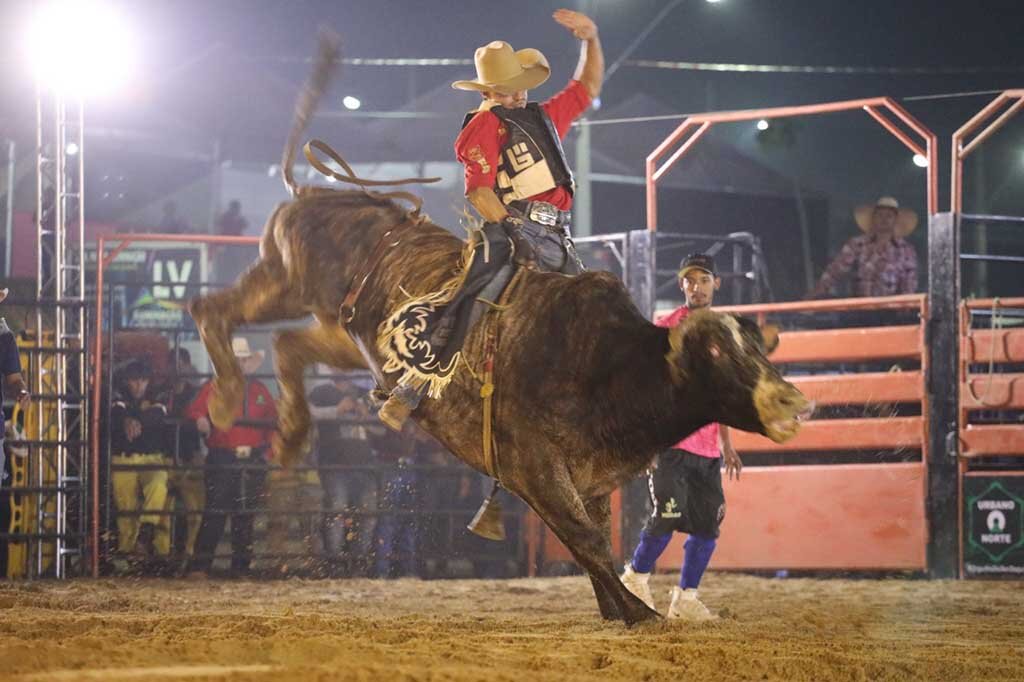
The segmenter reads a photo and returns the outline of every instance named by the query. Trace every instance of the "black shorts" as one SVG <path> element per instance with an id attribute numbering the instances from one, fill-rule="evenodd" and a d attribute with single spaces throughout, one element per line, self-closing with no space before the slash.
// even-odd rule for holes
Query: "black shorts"
<path id="1" fill-rule="evenodd" d="M 654 508 L 643 529 L 650 535 L 665 535 L 673 531 L 715 538 L 719 537 L 719 526 L 724 518 L 726 509 L 721 476 L 721 458 L 703 457 L 684 450 L 671 449 L 658 456 L 657 465 L 651 472 L 649 478 L 649 490 Z"/>

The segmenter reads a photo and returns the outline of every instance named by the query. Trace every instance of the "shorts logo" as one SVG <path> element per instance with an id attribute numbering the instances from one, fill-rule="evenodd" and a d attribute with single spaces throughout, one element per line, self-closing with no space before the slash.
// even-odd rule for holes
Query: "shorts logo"
<path id="1" fill-rule="evenodd" d="M 678 506 L 673 496 L 664 504 L 664 510 L 661 515 L 662 518 L 678 518 L 681 516 L 681 512 L 677 511 Z"/>
<path id="2" fill-rule="evenodd" d="M 726 511 L 726 506 L 724 502 L 718 507 L 717 518 L 717 524 L 721 524 L 724 519 Z"/>

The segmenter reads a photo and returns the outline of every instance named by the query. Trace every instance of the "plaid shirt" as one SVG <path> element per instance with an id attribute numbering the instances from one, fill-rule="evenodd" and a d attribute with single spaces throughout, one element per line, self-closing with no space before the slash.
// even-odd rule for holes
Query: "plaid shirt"
<path id="1" fill-rule="evenodd" d="M 870 235 L 865 234 L 850 239 L 824 271 L 813 293 L 819 295 L 832 290 L 840 279 L 855 267 L 854 296 L 869 297 L 914 293 L 917 288 L 917 254 L 912 244 L 901 238 L 895 238 L 879 243 Z"/>

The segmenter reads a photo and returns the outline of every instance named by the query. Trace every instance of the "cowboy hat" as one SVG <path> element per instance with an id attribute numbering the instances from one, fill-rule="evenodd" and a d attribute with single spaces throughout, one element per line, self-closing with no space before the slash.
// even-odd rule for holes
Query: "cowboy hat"
<path id="1" fill-rule="evenodd" d="M 264 357 L 264 353 L 261 349 L 254 353 L 251 349 L 247 338 L 243 337 L 234 337 L 232 340 L 232 352 L 237 359 L 243 360 L 251 358 L 258 358 L 261 362 Z"/>
<path id="2" fill-rule="evenodd" d="M 530 48 L 514 51 L 510 44 L 504 41 L 494 41 L 476 49 L 474 59 L 477 75 L 476 80 L 460 80 L 452 83 L 453 88 L 462 90 L 493 91 L 503 94 L 509 94 L 522 90 L 528 90 L 538 86 L 547 80 L 551 71 L 545 56 L 540 51 Z"/>
<path id="3" fill-rule="evenodd" d="M 893 197 L 882 196 L 872 205 L 862 205 L 855 208 L 854 217 L 858 227 L 864 232 L 870 235 L 872 227 L 872 218 L 874 211 L 878 208 L 893 209 L 897 214 L 894 231 L 895 237 L 904 238 L 913 232 L 917 224 L 917 214 L 910 209 L 900 208 L 897 200 Z"/>

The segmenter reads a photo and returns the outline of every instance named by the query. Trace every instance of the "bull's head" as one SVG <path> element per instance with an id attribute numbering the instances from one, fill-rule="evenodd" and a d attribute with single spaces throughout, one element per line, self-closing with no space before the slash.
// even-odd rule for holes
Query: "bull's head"
<path id="1" fill-rule="evenodd" d="M 670 360 L 676 372 L 676 380 L 687 385 L 691 391 L 699 391 L 710 419 L 739 429 L 762 434 L 776 442 L 782 442 L 796 435 L 802 419 L 809 415 L 813 406 L 798 389 L 784 379 L 766 357 L 778 345 L 778 332 L 773 328 L 760 329 L 754 322 L 738 316 L 700 309 L 691 314 L 679 325 L 670 331 Z"/>

